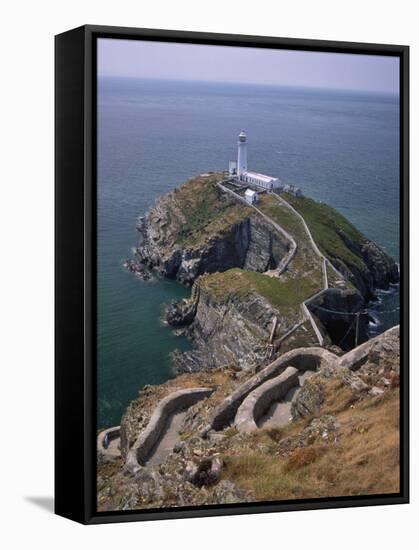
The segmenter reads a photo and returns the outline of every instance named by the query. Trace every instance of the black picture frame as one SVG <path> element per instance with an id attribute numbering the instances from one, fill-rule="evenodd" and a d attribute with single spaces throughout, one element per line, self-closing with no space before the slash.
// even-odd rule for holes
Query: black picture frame
<path id="1" fill-rule="evenodd" d="M 55 159 L 55 236 L 55 297 L 55 514 L 86 524 L 286 511 L 324 509 L 340 507 L 409 503 L 409 110 L 409 47 L 405 46 L 190 32 L 86 25 L 57 35 L 55 39 Z M 96 512 L 96 374 L 95 370 L 96 352 L 96 234 L 96 42 L 98 38 L 111 38 L 268 48 L 398 56 L 400 60 L 400 165 L 401 199 L 400 204 L 401 234 L 400 238 L 401 268 L 401 371 L 402 375 L 400 440 L 400 494 L 315 499 L 274 502 L 116 512 Z"/>

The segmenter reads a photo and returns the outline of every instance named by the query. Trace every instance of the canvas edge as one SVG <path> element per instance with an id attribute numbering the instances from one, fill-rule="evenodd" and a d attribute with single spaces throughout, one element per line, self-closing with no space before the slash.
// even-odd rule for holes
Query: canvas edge
<path id="1" fill-rule="evenodd" d="M 81 348 L 83 363 L 76 366 L 56 360 L 56 443 L 61 451 L 69 444 L 63 441 L 62 423 L 63 398 L 69 416 L 78 418 L 72 427 L 76 432 L 72 446 L 78 462 L 83 461 L 82 475 L 76 475 L 73 468 L 69 479 L 63 481 L 63 473 L 71 463 L 56 453 L 56 513 L 82 523 L 88 524 L 246 514 L 362 506 L 400 504 L 409 502 L 409 314 L 408 273 L 409 243 L 408 239 L 409 185 L 409 46 L 236 35 L 86 25 L 55 36 L 57 44 L 77 35 L 83 44 L 83 56 L 70 51 L 65 54 L 83 65 L 83 93 L 73 99 L 83 104 L 83 117 L 77 122 L 83 126 L 83 152 L 76 164 L 83 166 L 82 216 L 79 212 L 73 218 L 74 226 L 83 226 L 83 247 L 74 267 L 79 277 L 81 266 L 83 279 L 83 320 L 78 311 L 71 315 L 73 322 L 82 322 L 84 329 Z M 96 160 L 95 156 L 96 146 L 96 39 L 107 37 L 243 46 L 285 48 L 381 55 L 395 55 L 400 57 L 401 139 L 400 143 L 401 195 L 401 240 L 402 290 L 401 294 L 402 318 L 401 367 L 403 375 L 403 385 L 401 411 L 401 493 L 396 495 L 379 495 L 298 501 L 255 503 L 233 505 L 96 513 L 96 387 L 95 364 L 96 288 L 96 238 L 95 234 L 96 216 Z M 61 201 L 56 199 L 56 287 L 59 295 L 61 272 L 57 267 L 62 261 L 60 244 L 72 235 L 72 230 L 57 226 L 57 217 L 63 209 Z M 63 139 L 64 148 L 74 146 L 74 135 L 58 121 L 55 132 Z M 70 179 L 62 174 L 56 166 L 56 198 L 62 185 L 69 185 Z M 70 92 L 60 89 L 56 82 L 56 101 L 71 101 Z M 78 381 L 82 377 L 81 388 L 76 386 L 67 369 L 76 369 Z M 73 505 L 63 503 L 63 491 L 73 491 L 70 501 Z M 57 325 L 63 327 L 63 313 L 58 306 Z M 70 392 L 78 397 L 69 404 L 65 394 Z M 60 347 L 62 339 L 59 328 L 55 346 Z M 67 380 L 65 391 L 57 380 L 61 377 Z M 79 418 L 80 410 L 84 412 L 81 426 Z M 60 117 L 59 109 L 56 109 L 56 122 Z M 60 349 L 55 352 L 60 357 Z"/>

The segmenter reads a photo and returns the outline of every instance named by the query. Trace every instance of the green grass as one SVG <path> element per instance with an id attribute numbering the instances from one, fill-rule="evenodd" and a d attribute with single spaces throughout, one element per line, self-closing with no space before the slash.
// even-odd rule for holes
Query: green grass
<path id="1" fill-rule="evenodd" d="M 215 183 L 223 178 L 221 172 L 204 177 L 198 176 L 188 181 L 175 192 L 176 206 L 180 211 L 184 220 L 178 229 L 177 236 L 177 241 L 184 246 L 191 246 L 200 244 L 212 236 L 228 230 L 235 224 L 249 216 L 251 212 L 245 205 L 241 205 L 219 190 Z"/>
<path id="2" fill-rule="evenodd" d="M 271 218 L 287 231 L 295 238 L 297 242 L 303 243 L 309 245 L 309 239 L 301 222 L 293 212 L 288 208 L 279 203 L 277 199 L 271 195 L 265 194 L 261 194 L 259 202 L 257 206 L 260 210 Z"/>
<path id="3" fill-rule="evenodd" d="M 282 282 L 286 277 L 302 279 L 303 278 L 308 279 L 314 283 L 311 286 L 315 292 L 322 288 L 322 261 L 315 253 L 307 233 L 301 221 L 290 208 L 281 204 L 274 196 L 266 194 L 260 197 L 259 208 L 293 236 L 297 244 L 297 253 L 289 265 L 286 272 L 282 277 Z M 305 293 L 305 286 L 304 284 L 301 291 L 304 299 L 308 297 Z"/>
<path id="4" fill-rule="evenodd" d="M 350 268 L 352 266 L 362 271 L 366 269 L 365 265 L 362 258 L 349 249 L 345 242 L 345 239 L 354 243 L 355 247 L 360 247 L 366 239 L 346 218 L 334 209 L 326 204 L 320 203 L 306 197 L 296 197 L 286 193 L 284 197 L 304 218 L 312 233 L 314 239 L 322 252 L 331 259 L 336 258 L 342 261 Z"/>
<path id="5" fill-rule="evenodd" d="M 275 277 L 270 277 L 264 274 L 256 272 L 234 268 L 221 273 L 216 273 L 203 277 L 200 281 L 204 288 L 208 289 L 214 297 L 225 300 L 226 296 L 231 295 L 243 297 L 252 293 L 256 293 L 262 296 L 274 307 L 278 308 L 282 311 L 289 309 L 293 309 L 300 306 L 301 302 L 319 290 L 319 280 L 315 277 L 307 276 L 305 277 L 293 278 L 283 281 Z"/>
<path id="6" fill-rule="evenodd" d="M 182 247 L 192 247 L 201 246 L 215 235 L 221 235 L 229 232 L 232 226 L 255 214 L 251 209 L 221 192 L 215 183 L 223 178 L 223 173 L 215 173 L 208 176 L 198 176 L 189 180 L 174 192 L 175 206 L 167 211 L 167 227 L 176 227 L 176 240 Z M 305 197 L 297 197 L 284 193 L 284 198 L 304 217 L 317 244 L 323 253 L 331 259 L 336 259 L 346 264 L 349 269 L 354 268 L 365 272 L 366 267 L 361 257 L 356 251 L 366 239 L 345 217 L 329 206 Z M 313 268 L 319 262 L 311 247 L 308 237 L 300 220 L 286 207 L 282 205 L 270 194 L 261 194 L 258 207 L 294 237 L 300 250 L 303 251 L 305 265 Z M 345 240 L 354 244 L 355 251 L 347 246 Z M 297 257 L 293 264 L 300 270 Z"/>
<path id="7" fill-rule="evenodd" d="M 263 274 L 249 271 L 244 271 L 245 278 L 259 294 L 263 296 L 274 306 L 282 307 L 287 306 L 293 307 L 299 304 L 318 290 L 319 286 L 319 282 L 316 278 L 308 277 L 301 277 L 282 281 L 275 277 L 269 277 Z"/>

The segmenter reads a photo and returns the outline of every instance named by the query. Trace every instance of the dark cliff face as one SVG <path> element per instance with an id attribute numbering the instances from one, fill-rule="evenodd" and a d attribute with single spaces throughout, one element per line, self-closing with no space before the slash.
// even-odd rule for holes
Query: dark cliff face
<path id="1" fill-rule="evenodd" d="M 273 317 L 278 319 L 278 348 L 274 342 L 275 353 L 283 349 L 282 336 L 299 323 L 304 325 L 291 338 L 300 345 L 315 345 L 318 341 L 310 323 L 302 323 L 301 302 L 324 288 L 321 261 L 314 251 L 307 234 L 297 216 L 288 209 L 280 208 L 275 196 L 267 194 L 261 196 L 258 206 L 271 220 L 297 239 L 298 249 L 289 266 L 278 280 L 280 287 L 270 288 L 268 276 L 262 276 L 263 281 L 250 281 L 244 277 L 231 289 L 232 276 L 228 272 L 238 269 L 246 273 L 274 270 L 290 252 L 290 240 L 255 211 L 219 189 L 215 184 L 221 177 L 220 173 L 207 177 L 196 177 L 159 199 L 138 226 L 141 237 L 136 256 L 136 268 L 153 270 L 165 277 L 173 278 L 193 287 L 193 298 L 168 307 L 166 320 L 193 340 L 195 345 L 193 351 L 173 354 L 173 364 L 177 372 L 196 372 L 206 368 L 233 365 L 242 369 L 255 368 L 271 358 L 268 346 Z M 342 284 L 341 277 L 329 272 L 329 283 L 336 287 L 323 294 L 320 300 L 309 307 L 320 324 L 327 343 L 349 349 L 367 338 L 368 315 L 353 315 L 363 311 L 368 300 L 373 299 L 377 288 L 386 288 L 399 280 L 398 266 L 382 249 L 367 239 L 344 217 L 328 206 L 305 198 L 285 194 L 284 198 L 303 216 L 317 245 L 347 280 Z M 215 277 L 215 284 L 201 284 L 206 277 Z M 246 292 L 240 292 L 242 282 L 246 287 Z M 199 287 L 199 296 L 194 294 Z"/>
<path id="2" fill-rule="evenodd" d="M 289 250 L 289 242 L 269 225 L 254 211 L 219 191 L 213 183 L 218 180 L 216 175 L 208 181 L 204 178 L 194 178 L 176 190 L 162 197 L 139 224 L 141 240 L 137 250 L 138 265 L 151 268 L 166 277 L 175 278 L 184 284 L 191 284 L 202 274 L 223 271 L 236 267 L 262 272 L 276 267 Z M 343 216 L 328 206 L 306 198 L 286 195 L 286 199 L 306 219 L 315 240 L 321 250 L 348 280 L 352 282 L 366 301 L 374 298 L 376 289 L 387 289 L 390 284 L 399 282 L 399 271 L 396 262 L 377 245 L 367 239 Z M 273 218 L 280 224 L 285 220 Z"/>
<path id="3" fill-rule="evenodd" d="M 392 284 L 398 283 L 400 279 L 399 269 L 397 263 L 390 257 L 375 243 L 371 241 L 365 241 L 361 248 L 361 254 L 371 274 L 374 288 L 384 289 L 388 289 L 389 285 Z"/>
<path id="4" fill-rule="evenodd" d="M 341 236 L 348 249 L 360 260 L 356 263 L 348 261 L 345 263 L 342 259 L 332 256 L 331 261 L 354 285 L 360 292 L 366 301 L 374 299 L 375 295 L 375 290 L 380 289 L 387 290 L 391 284 L 397 284 L 400 279 L 398 266 L 396 262 L 389 256 L 374 242 L 364 239 L 360 242 L 351 241 L 346 235 Z"/>
<path id="5" fill-rule="evenodd" d="M 185 333 L 194 341 L 195 349 L 189 352 L 177 353 L 173 354 L 173 365 L 176 372 L 195 372 L 209 368 L 233 366 L 246 370 L 262 364 L 269 359 L 267 355 L 267 348 L 273 317 L 277 316 L 284 327 L 289 325 L 293 322 L 292 318 L 284 317 L 265 299 L 257 293 L 249 293 L 244 297 L 232 294 L 227 295 L 223 298 L 216 296 L 201 283 L 201 288 L 195 309 L 195 314 L 192 320 L 188 313 L 188 305 L 185 301 L 182 322 L 189 325 Z"/>
<path id="6" fill-rule="evenodd" d="M 155 226 L 162 221 L 160 217 L 158 223 L 151 214 L 144 220 L 140 230 L 143 239 L 137 250 L 137 257 L 140 262 L 156 270 L 163 276 L 174 278 L 185 284 L 191 284 L 196 278 L 205 273 L 212 273 L 238 267 L 254 271 L 263 272 L 276 267 L 288 251 L 289 244 L 260 218 L 250 212 L 248 216 L 221 233 L 215 234 L 206 240 L 202 246 L 196 247 L 188 246 L 184 248 L 176 243 L 162 242 L 154 236 L 158 233 Z"/>
<path id="7" fill-rule="evenodd" d="M 389 256 L 376 244 L 367 239 L 363 234 L 340 213 L 326 204 L 318 202 L 306 197 L 295 197 L 288 194 L 285 199 L 303 216 L 311 231 L 314 239 L 320 249 L 343 275 L 359 290 L 366 301 L 374 298 L 376 289 L 387 289 L 391 283 L 399 283 L 399 270 L 396 262 Z"/>
<path id="8" fill-rule="evenodd" d="M 368 340 L 368 324 L 369 318 L 367 313 L 362 313 L 364 310 L 364 301 L 360 293 L 355 290 L 349 290 L 329 289 L 317 300 L 308 307 L 320 322 L 323 328 L 324 333 L 327 334 L 333 344 L 346 351 Z"/>

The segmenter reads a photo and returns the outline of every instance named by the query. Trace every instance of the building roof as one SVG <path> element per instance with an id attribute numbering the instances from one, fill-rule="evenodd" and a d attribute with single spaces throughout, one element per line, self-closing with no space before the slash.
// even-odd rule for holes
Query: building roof
<path id="1" fill-rule="evenodd" d="M 244 170 L 243 175 L 250 177 L 252 177 L 264 182 L 269 183 L 273 181 L 276 181 L 278 178 L 273 177 L 252 171 L 245 171 Z"/>
<path id="2" fill-rule="evenodd" d="M 258 195 L 257 194 L 257 192 L 249 188 L 247 190 L 246 188 L 245 195 L 250 196 Z"/>

